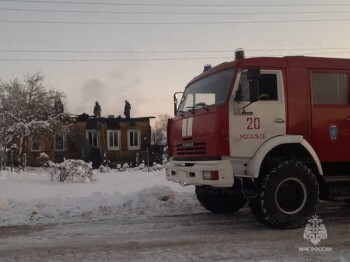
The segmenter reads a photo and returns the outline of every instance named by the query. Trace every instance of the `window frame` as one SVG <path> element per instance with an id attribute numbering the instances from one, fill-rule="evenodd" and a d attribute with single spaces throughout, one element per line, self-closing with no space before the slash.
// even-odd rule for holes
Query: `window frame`
<path id="1" fill-rule="evenodd" d="M 317 69 L 319 70 L 310 70 L 309 76 L 310 80 L 310 85 L 311 99 L 311 103 L 313 107 L 350 107 L 350 73 L 349 71 L 339 70 L 323 70 Z M 322 73 L 327 74 L 325 73 L 336 74 L 342 74 L 347 75 L 347 80 L 348 80 L 347 84 L 348 92 L 348 103 L 346 104 L 342 104 L 336 103 L 338 104 L 330 103 L 314 103 L 314 94 L 313 77 L 313 73 Z"/>
<path id="2" fill-rule="evenodd" d="M 55 133 L 54 136 L 54 151 L 57 152 L 62 152 L 66 151 L 66 144 L 67 138 L 65 133 Z M 58 135 L 62 135 L 63 137 L 63 147 L 62 149 L 58 149 L 56 146 L 56 136 Z"/>
<path id="3" fill-rule="evenodd" d="M 234 82 L 234 78 L 236 73 L 236 69 L 232 67 L 233 68 L 227 68 L 211 74 L 205 76 L 193 82 L 186 86 L 181 99 L 179 103 L 178 110 L 180 112 L 186 112 L 199 109 L 203 107 L 213 107 L 221 105 L 227 102 L 230 96 L 231 89 Z M 229 74 L 230 79 L 226 86 L 221 86 L 213 88 L 212 93 L 206 92 L 195 92 L 191 92 L 197 89 L 202 89 L 206 87 L 210 85 L 206 82 L 214 81 L 211 79 L 217 77 L 221 74 Z M 205 105 L 200 105 L 201 101 L 197 102 L 197 94 L 215 94 L 215 102 L 212 104 Z M 216 101 L 219 94 L 225 94 L 225 97 L 218 99 L 220 101 Z M 223 91 L 223 89 L 226 89 L 226 95 Z M 192 96 L 189 100 L 188 97 L 191 95 Z M 194 107 L 197 103 L 198 107 Z M 215 89 L 218 92 L 214 92 Z M 199 85 L 204 83 L 204 85 Z"/>
<path id="4" fill-rule="evenodd" d="M 141 148 L 141 130 L 139 129 L 128 129 L 127 132 L 127 138 L 128 146 L 128 150 L 140 150 Z M 130 138 L 130 134 L 131 132 L 135 132 L 136 133 L 137 131 L 138 137 L 137 135 L 138 139 L 138 145 L 136 146 L 131 146 L 130 141 L 131 143 Z"/>
<path id="5" fill-rule="evenodd" d="M 274 75 L 276 76 L 277 100 L 259 100 L 253 103 L 255 104 L 264 103 L 262 104 L 269 103 L 278 104 L 283 103 L 284 99 L 284 84 L 283 71 L 279 69 L 261 69 L 261 75 Z M 248 69 L 244 69 L 239 72 L 239 78 L 237 74 L 237 77 L 238 85 L 236 90 L 233 93 L 233 97 L 235 97 L 237 90 L 238 92 L 239 87 L 239 83 L 241 79 L 243 73 L 247 73 Z M 250 103 L 248 97 L 248 100 L 242 100 L 241 103 Z"/>
<path id="6" fill-rule="evenodd" d="M 32 137 L 31 140 L 31 152 L 43 152 L 43 142 L 41 138 L 36 138 Z M 34 149 L 33 147 L 35 138 L 36 139 L 38 139 L 37 142 L 38 140 L 38 145 L 39 145 L 38 149 Z"/>
<path id="7" fill-rule="evenodd" d="M 100 148 L 100 131 L 93 129 L 86 129 L 86 137 L 92 148 Z M 96 136 L 96 146 L 91 143 L 89 139 L 89 135 L 90 131 L 92 134 L 96 134 L 97 138 Z"/>
<path id="8" fill-rule="evenodd" d="M 120 142 L 121 135 L 121 130 L 116 130 L 108 129 L 107 132 L 107 150 L 120 150 L 120 145 L 121 140 Z M 116 146 L 110 146 L 110 134 L 113 133 L 114 135 L 113 134 L 113 139 L 115 138 L 115 133 L 117 135 L 117 139 L 118 145 Z"/>

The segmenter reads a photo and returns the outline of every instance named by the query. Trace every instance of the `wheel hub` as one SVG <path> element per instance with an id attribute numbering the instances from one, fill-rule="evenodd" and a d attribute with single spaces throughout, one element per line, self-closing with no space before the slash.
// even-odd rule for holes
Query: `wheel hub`
<path id="1" fill-rule="evenodd" d="M 288 178 L 281 181 L 276 190 L 275 195 L 275 201 L 279 209 L 283 212 L 287 214 L 295 214 L 299 212 L 304 206 L 306 202 L 307 196 L 307 191 L 305 186 L 303 182 L 297 178 Z"/>

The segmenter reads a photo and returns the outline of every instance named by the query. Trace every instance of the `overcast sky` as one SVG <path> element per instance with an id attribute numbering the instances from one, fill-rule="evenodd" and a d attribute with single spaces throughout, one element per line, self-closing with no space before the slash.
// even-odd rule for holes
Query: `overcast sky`
<path id="1" fill-rule="evenodd" d="M 129 100 L 132 106 L 131 117 L 154 116 L 165 113 L 172 114 L 173 107 L 172 96 L 175 91 L 182 91 L 187 82 L 202 71 L 203 65 L 209 63 L 213 65 L 233 60 L 235 48 L 245 48 L 246 56 L 275 55 L 280 56 L 293 54 L 341 57 L 350 57 L 350 39 L 348 35 L 350 23 L 350 3 L 344 0 L 332 1 L 257 1 L 253 0 L 241 1 L 230 1 L 226 0 L 208 1 L 133 0 L 129 1 L 117 0 L 44 0 L 32 1 L 10 0 L 6 1 L 0 0 L 0 77 L 4 82 L 14 78 L 21 78 L 27 73 L 42 72 L 48 87 L 61 90 L 67 95 L 66 108 L 70 113 L 77 114 L 85 113 L 92 114 L 95 100 L 101 104 L 103 116 L 112 114 L 117 116 L 123 114 L 124 100 Z"/>

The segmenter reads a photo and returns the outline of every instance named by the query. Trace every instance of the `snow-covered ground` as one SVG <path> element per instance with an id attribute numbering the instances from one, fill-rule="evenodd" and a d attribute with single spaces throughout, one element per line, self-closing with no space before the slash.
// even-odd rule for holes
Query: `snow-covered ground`
<path id="1" fill-rule="evenodd" d="M 18 172 L 0 171 L 0 226 L 55 223 L 106 218 L 110 216 L 117 217 L 132 217 L 152 215 L 163 215 L 167 213 L 185 212 L 187 208 L 204 210 L 197 202 L 193 187 L 182 187 L 177 184 L 166 181 L 164 170 L 153 171 L 129 169 L 121 173 L 113 169 L 101 174 L 98 170 L 93 171 L 95 179 L 89 184 L 78 182 L 60 182 L 51 180 L 48 168 L 28 168 L 24 171 Z"/>
<path id="2" fill-rule="evenodd" d="M 105 173 L 95 172 L 95 180 L 90 183 L 65 182 L 61 183 L 50 179 L 49 169 L 39 168 L 29 168 L 24 172 L 15 173 L 0 171 L 0 261 L 143 261 L 303 261 L 333 261 L 350 262 L 350 206 L 343 203 L 322 202 L 318 211 L 327 228 L 328 238 L 322 241 L 316 248 L 331 248 L 331 252 L 313 251 L 300 251 L 300 248 L 314 248 L 310 241 L 303 239 L 304 229 L 284 230 L 273 230 L 259 223 L 250 213 L 249 208 L 244 208 L 234 215 L 212 214 L 201 207 L 197 200 L 192 186 L 184 188 L 177 184 L 166 181 L 164 170 L 147 172 L 130 169 L 124 172 L 112 170 Z"/>

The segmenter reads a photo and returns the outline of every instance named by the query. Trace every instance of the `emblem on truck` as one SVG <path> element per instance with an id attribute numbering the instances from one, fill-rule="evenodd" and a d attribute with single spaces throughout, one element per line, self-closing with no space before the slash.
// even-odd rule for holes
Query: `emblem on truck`
<path id="1" fill-rule="evenodd" d="M 332 125 L 331 127 L 330 125 L 329 131 L 330 139 L 333 141 L 337 140 L 339 131 L 338 127 L 334 125 Z"/>

